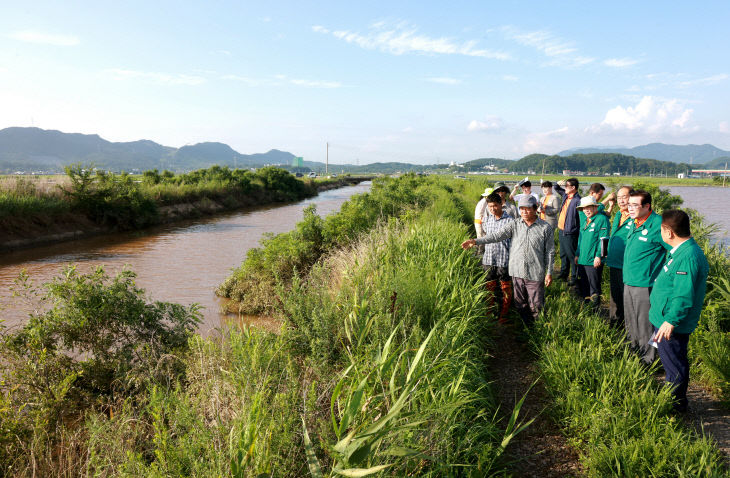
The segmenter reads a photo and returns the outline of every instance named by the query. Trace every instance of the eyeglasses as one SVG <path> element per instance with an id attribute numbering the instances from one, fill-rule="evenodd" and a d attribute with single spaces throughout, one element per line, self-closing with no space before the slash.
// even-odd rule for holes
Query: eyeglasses
<path id="1" fill-rule="evenodd" d="M 625 195 L 618 195 L 617 198 L 620 199 L 626 199 L 630 197 L 631 196 Z"/>
<path id="2" fill-rule="evenodd" d="M 627 208 L 632 209 L 636 208 L 640 208 L 644 205 L 639 204 L 635 204 L 629 203 L 627 206 Z"/>

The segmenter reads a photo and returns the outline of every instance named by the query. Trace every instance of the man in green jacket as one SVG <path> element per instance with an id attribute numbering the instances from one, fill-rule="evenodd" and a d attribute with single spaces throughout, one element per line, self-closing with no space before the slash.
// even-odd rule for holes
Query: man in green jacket
<path id="1" fill-rule="evenodd" d="M 648 365 L 652 364 L 656 357 L 656 349 L 648 344 L 653 332 L 649 318 L 650 296 L 654 282 L 662 267 L 668 245 L 661 239 L 661 217 L 652 211 L 651 196 L 647 191 L 637 190 L 630 194 L 628 207 L 631 220 L 628 231 L 623 263 L 631 266 L 623 268 L 624 292 L 624 309 L 626 333 L 631 345 L 642 357 L 643 362 Z"/>
<path id="2" fill-rule="evenodd" d="M 628 200 L 633 189 L 629 186 L 622 186 L 615 195 L 619 209 L 613 220 L 608 249 L 608 255 L 606 259 L 606 264 L 609 268 L 610 293 L 609 314 L 611 325 L 620 329 L 624 329 L 624 316 L 623 291 L 624 287 L 623 276 L 623 265 L 625 246 L 629 228 L 630 220 L 628 209 Z"/>
<path id="3" fill-rule="evenodd" d="M 662 214 L 661 235 L 663 240 L 672 247 L 668 255 L 668 259 L 662 268 L 655 282 L 651 296 L 651 305 L 649 316 L 652 325 L 660 359 L 666 373 L 666 383 L 672 385 L 676 411 L 683 412 L 687 411 L 687 399 L 686 394 L 689 381 L 689 365 L 687 354 L 689 336 L 697 326 L 704 299 L 709 268 L 708 262 L 702 250 L 691 236 L 689 217 L 684 211 L 670 210 Z"/>

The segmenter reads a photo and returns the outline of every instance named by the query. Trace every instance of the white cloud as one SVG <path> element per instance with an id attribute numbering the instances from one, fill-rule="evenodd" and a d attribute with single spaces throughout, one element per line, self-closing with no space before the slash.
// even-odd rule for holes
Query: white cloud
<path id="1" fill-rule="evenodd" d="M 477 47 L 477 40 L 459 41 L 446 37 L 434 38 L 418 33 L 417 28 L 402 24 L 387 29 L 387 23 L 378 22 L 371 25 L 369 33 L 363 34 L 346 30 L 333 31 L 332 35 L 339 39 L 359 46 L 365 49 L 376 49 L 396 55 L 411 53 L 440 54 L 449 55 L 460 55 L 501 60 L 510 60 L 510 55 L 506 53 Z M 316 31 L 324 33 L 330 32 L 325 27 L 317 27 Z"/>
<path id="2" fill-rule="evenodd" d="M 326 28 L 320 25 L 314 25 L 316 26 L 312 26 L 312 31 L 320 33 L 328 34 L 330 31 Z"/>
<path id="3" fill-rule="evenodd" d="M 429 77 L 431 78 L 427 78 L 424 80 L 430 82 L 434 83 L 450 85 L 457 85 L 462 83 L 462 80 L 453 78 L 443 77 Z"/>
<path id="4" fill-rule="evenodd" d="M 299 79 L 290 79 L 289 82 L 294 85 L 307 87 L 318 88 L 339 88 L 343 86 L 340 82 L 332 81 L 313 80 Z"/>
<path id="5" fill-rule="evenodd" d="M 612 58 L 603 61 L 604 65 L 615 68 L 624 68 L 635 65 L 635 64 L 639 63 L 639 60 L 628 58 Z"/>
<path id="6" fill-rule="evenodd" d="M 490 132 L 502 130 L 504 126 L 502 119 L 494 116 L 489 116 L 491 117 L 487 117 L 485 121 L 473 120 L 469 123 L 467 127 L 467 131 L 472 132 Z"/>
<path id="7" fill-rule="evenodd" d="M 237 81 L 245 84 L 249 86 L 259 86 L 263 83 L 259 80 L 254 79 L 247 77 L 237 75 L 229 74 L 221 77 L 221 79 L 226 80 Z"/>
<path id="8" fill-rule="evenodd" d="M 410 133 L 415 131 L 413 127 L 412 127 L 409 126 L 404 128 L 400 131 L 403 133 Z"/>
<path id="9" fill-rule="evenodd" d="M 715 85 L 730 79 L 730 75 L 723 73 L 707 77 L 691 80 L 683 81 L 678 85 L 682 87 L 703 86 L 708 86 Z"/>
<path id="10" fill-rule="evenodd" d="M 72 35 L 56 34 L 52 34 L 31 30 L 24 30 L 11 33 L 7 36 L 16 40 L 31 43 L 59 46 L 76 46 L 81 42 L 77 37 Z"/>
<path id="11" fill-rule="evenodd" d="M 505 81 L 515 82 L 519 81 L 519 77 L 512 75 L 503 75 L 502 79 Z"/>
<path id="12" fill-rule="evenodd" d="M 572 132 L 568 125 L 557 129 L 545 132 L 532 133 L 528 135 L 522 147 L 523 151 L 528 153 L 553 151 L 557 148 L 564 149 L 565 145 L 570 143 L 571 139 L 570 136 Z"/>
<path id="13" fill-rule="evenodd" d="M 221 79 L 226 80 L 238 81 L 252 87 L 267 86 L 279 86 L 287 84 L 298 86 L 314 88 L 339 88 L 343 86 L 340 82 L 334 81 L 313 80 L 288 78 L 286 75 L 280 74 L 274 75 L 272 79 L 259 79 L 236 75 L 230 74 L 221 77 Z"/>
<path id="14" fill-rule="evenodd" d="M 718 131 L 722 133 L 730 133 L 730 123 L 726 121 L 723 121 L 719 123 L 718 127 Z"/>
<path id="15" fill-rule="evenodd" d="M 588 128 L 591 132 L 611 131 L 655 134 L 669 132 L 680 133 L 697 131 L 697 127 L 691 126 L 691 118 L 693 110 L 684 107 L 678 99 L 663 99 L 645 95 L 635 106 L 616 106 L 607 112 L 603 121 L 596 127 Z"/>
<path id="16" fill-rule="evenodd" d="M 508 38 L 524 46 L 532 47 L 551 59 L 546 64 L 550 66 L 577 67 L 583 66 L 595 62 L 594 58 L 578 54 L 578 48 L 571 42 L 562 39 L 545 30 L 540 30 L 529 32 L 523 32 L 511 26 L 502 27 L 502 30 Z"/>
<path id="17" fill-rule="evenodd" d="M 200 76 L 186 75 L 182 74 L 172 75 L 164 73 L 154 72 L 147 72 L 124 69 L 109 69 L 105 71 L 120 80 L 127 79 L 139 79 L 165 85 L 181 85 L 196 86 L 205 83 L 206 79 Z"/>

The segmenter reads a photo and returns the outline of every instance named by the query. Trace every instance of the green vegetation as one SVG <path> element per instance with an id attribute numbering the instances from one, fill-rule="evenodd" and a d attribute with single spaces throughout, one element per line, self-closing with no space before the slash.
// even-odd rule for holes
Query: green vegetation
<path id="1" fill-rule="evenodd" d="M 583 461 L 590 476 L 653 476 L 657 477 L 696 476 L 723 476 L 724 468 L 720 454 L 708 439 L 698 437 L 683 427 L 671 414 L 671 395 L 667 387 L 659 387 L 652 373 L 642 366 L 639 358 L 628 350 L 623 343 L 623 334 L 610 328 L 604 318 L 596 315 L 591 308 L 583 307 L 564 290 L 553 288 L 548 294 L 544 316 L 537 322 L 531 337 L 538 356 L 538 364 L 546 387 L 553 400 L 551 412 L 563 427 L 572 444 L 583 452 Z"/>
<path id="2" fill-rule="evenodd" d="M 447 188 L 407 178 L 385 185 L 383 199 L 400 194 L 415 196 L 416 189 L 429 187 L 431 205 L 415 213 L 404 206 L 370 232 L 362 231 L 348 239 L 348 227 L 333 236 L 350 244 L 313 265 L 305 280 L 294 274 L 289 284 L 277 285 L 281 302 L 276 313 L 286 324 L 279 335 L 247 329 L 216 339 L 191 338 L 186 349 L 178 349 L 163 356 L 175 369 L 149 365 L 158 374 L 136 375 L 134 353 L 105 373 L 111 385 L 133 383 L 134 387 L 101 388 L 84 401 L 66 401 L 62 408 L 73 420 L 35 421 L 24 429 L 18 413 L 29 398 L 9 393 L 2 408 L 3 468 L 10 475 L 92 475 L 113 473 L 138 476 L 302 476 L 306 474 L 361 476 L 374 473 L 427 476 L 499 474 L 506 464 L 502 455 L 511 438 L 521 429 L 516 409 L 507 425 L 499 428 L 485 364 L 492 324 L 487 320 L 478 259 L 457 247 L 466 236 L 459 201 L 451 198 Z M 47 322 L 54 327 L 83 321 L 99 307 L 97 291 L 116 297 L 137 297 L 139 292 L 124 277 L 111 280 L 99 274 L 78 280 L 71 273 L 51 287 L 88 293 L 49 298 L 57 310 Z M 91 364 L 70 377 L 61 373 L 52 376 L 37 407 L 44 411 L 59 400 L 95 390 L 82 386 Z M 32 368 L 35 361 L 21 356 L 7 371 L 2 386 L 12 390 L 14 371 Z M 114 301 L 108 304 L 126 319 L 151 306 Z M 115 352 L 104 347 L 78 348 L 77 342 L 61 341 L 68 350 L 98 350 L 91 363 L 110 363 L 104 357 Z M 87 339 L 110 337 L 91 326 Z M 181 309 L 181 318 L 191 320 L 195 310 Z M 158 323 L 158 317 L 144 317 L 144 324 Z"/>
<path id="3" fill-rule="evenodd" d="M 163 218 L 164 207 L 179 204 L 194 204 L 195 210 L 190 214 L 201 214 L 212 211 L 274 202 L 293 201 L 316 195 L 318 187 L 338 181 L 324 180 L 298 179 L 284 170 L 273 167 L 264 167 L 255 172 L 216 166 L 175 176 L 171 171 L 147 171 L 140 177 L 124 173 L 116 174 L 84 167 L 77 163 L 66 168 L 67 177 L 51 188 L 48 184 L 23 178 L 6 178 L 4 187 L 0 189 L 0 219 L 21 221 L 34 217 L 52 217 L 67 213 L 82 214 L 97 224 L 121 230 L 142 228 L 160 222 Z M 42 191 L 38 184 L 45 186 Z"/>
<path id="4" fill-rule="evenodd" d="M 38 187 L 37 181 L 33 181 L 25 178 L 19 178 L 11 180 L 4 179 L 0 188 L 0 219 L 8 217 L 26 217 L 34 215 L 59 215 L 70 211 L 70 204 L 64 200 L 59 191 L 52 191 L 50 194 Z"/>
<path id="5" fill-rule="evenodd" d="M 107 476 L 479 476 L 510 475 L 505 452 L 512 438 L 530 423 L 519 420 L 520 404 L 500 423 L 489 374 L 494 321 L 487 316 L 480 259 L 458 247 L 472 233 L 471 213 L 486 182 L 410 176 L 376 180 L 371 193 L 352 198 L 339 213 L 321 219 L 310 209 L 294 231 L 272 238 L 250 255 L 224 286 L 240 295 L 242 310 L 263 309 L 283 323 L 279 335 L 248 328 L 205 339 L 189 333 L 198 318 L 196 308 L 149 302 L 128 272 L 111 279 L 101 271 L 84 275 L 70 271 L 45 288 L 50 311 L 33 315 L 27 325 L 17 332 L 4 331 L 0 359 L 5 365 L 0 382 L 0 476 Z M 590 476 L 720 476 L 726 471 L 712 443 L 690 432 L 669 415 L 670 396 L 623 346 L 619 335 L 560 288 L 552 286 L 544 316 L 537 322 L 531 339 L 552 403 L 550 411 L 579 450 Z M 657 194 L 657 203 L 669 208 L 677 199 Z M 727 299 L 727 288 L 717 287 L 711 293 Z M 23 277 L 18 290 L 34 290 Z M 725 314 L 728 307 L 718 306 L 713 313 Z"/>

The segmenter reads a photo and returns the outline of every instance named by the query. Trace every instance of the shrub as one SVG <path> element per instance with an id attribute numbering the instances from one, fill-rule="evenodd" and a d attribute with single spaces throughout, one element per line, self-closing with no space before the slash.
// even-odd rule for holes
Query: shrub
<path id="1" fill-rule="evenodd" d="M 185 307 L 177 304 L 158 302 L 148 303 L 144 297 L 144 291 L 135 285 L 133 272 L 123 271 L 111 279 L 102 268 L 87 274 L 81 274 L 69 267 L 62 276 L 45 285 L 46 292 L 42 299 L 51 306 L 45 312 L 31 315 L 27 323 L 18 330 L 5 332 L 0 343 L 0 360 L 4 365 L 1 375 L 2 393 L 12 411 L 25 417 L 24 426 L 51 435 L 61 420 L 80 414 L 89 407 L 102 406 L 139 391 L 149 381 L 168 384 L 183 372 L 174 354 L 184 350 L 201 317 L 196 306 Z M 20 277 L 17 289 L 31 296 L 37 293 L 25 275 Z"/>

